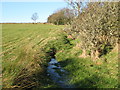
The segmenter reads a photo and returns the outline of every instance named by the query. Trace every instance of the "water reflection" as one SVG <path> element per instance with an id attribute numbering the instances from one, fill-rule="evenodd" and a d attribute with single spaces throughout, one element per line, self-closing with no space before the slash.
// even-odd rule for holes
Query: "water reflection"
<path id="1" fill-rule="evenodd" d="M 68 78 L 66 76 L 66 71 L 60 67 L 60 65 L 56 59 L 54 58 L 53 57 L 49 63 L 48 62 L 47 72 L 50 77 L 52 80 L 63 88 L 70 88 L 71 86 L 72 85 L 68 84 Z"/>

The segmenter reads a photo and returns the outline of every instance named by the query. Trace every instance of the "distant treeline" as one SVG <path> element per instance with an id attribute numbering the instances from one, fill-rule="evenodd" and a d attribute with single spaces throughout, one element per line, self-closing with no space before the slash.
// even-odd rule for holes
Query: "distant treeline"
<path id="1" fill-rule="evenodd" d="M 48 23 L 52 23 L 56 25 L 60 25 L 71 24 L 71 22 L 75 16 L 74 11 L 72 9 L 66 8 L 62 8 L 64 9 L 57 10 L 56 12 L 49 16 L 47 21 Z"/>
<path id="2" fill-rule="evenodd" d="M 0 23 L 1 24 L 34 24 L 32 23 Z M 38 23 L 40 22 L 36 23 L 37 24 L 52 24 L 50 23 Z"/>

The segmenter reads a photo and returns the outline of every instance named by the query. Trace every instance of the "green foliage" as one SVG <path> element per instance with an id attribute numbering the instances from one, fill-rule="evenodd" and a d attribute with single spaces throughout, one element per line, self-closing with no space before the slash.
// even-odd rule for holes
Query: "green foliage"
<path id="1" fill-rule="evenodd" d="M 52 23 L 56 25 L 59 25 L 70 24 L 74 16 L 74 15 L 73 11 L 67 8 L 64 8 L 54 13 L 48 17 L 48 21 L 46 22 L 51 23 Z"/>
<path id="2" fill-rule="evenodd" d="M 90 52 L 92 51 L 88 50 L 86 51 L 87 55 L 90 55 L 92 53 Z"/>
<path id="3" fill-rule="evenodd" d="M 101 55 L 99 56 L 105 55 L 110 52 L 113 48 L 112 45 L 103 45 L 105 44 L 101 45 L 100 49 L 102 50 L 101 53 Z"/>

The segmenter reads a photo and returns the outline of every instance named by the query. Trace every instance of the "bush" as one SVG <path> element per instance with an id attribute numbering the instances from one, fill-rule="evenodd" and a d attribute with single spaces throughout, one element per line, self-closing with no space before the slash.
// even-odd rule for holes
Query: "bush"
<path id="1" fill-rule="evenodd" d="M 103 55 L 109 52 L 110 50 L 107 48 L 114 47 L 116 45 L 118 38 L 119 34 L 118 36 L 118 3 L 116 2 L 92 2 L 88 3 L 86 8 L 84 8 L 75 20 L 73 20 L 71 28 L 68 32 L 75 36 L 76 35 L 80 37 L 78 37 L 81 41 L 81 48 L 85 49 L 86 50 L 90 50 L 94 52 L 97 51 Z M 102 45 L 106 46 L 103 48 L 101 48 Z M 99 52 L 100 51 L 102 52 Z"/>

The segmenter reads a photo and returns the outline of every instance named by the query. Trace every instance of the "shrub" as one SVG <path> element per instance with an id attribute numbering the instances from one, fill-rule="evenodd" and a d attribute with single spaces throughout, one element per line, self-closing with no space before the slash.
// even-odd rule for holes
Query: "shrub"
<path id="1" fill-rule="evenodd" d="M 88 6 L 82 9 L 82 10 L 76 19 L 73 20 L 71 28 L 66 32 L 71 32 L 74 36 L 76 35 L 80 37 L 78 37 L 81 41 L 81 48 L 86 49 L 84 50 L 89 50 L 94 53 L 97 52 L 102 53 L 101 55 L 105 54 L 110 51 L 108 48 L 113 47 L 116 45 L 118 38 L 119 34 L 118 36 L 118 3 L 116 2 L 91 2 L 86 5 Z M 103 48 L 101 48 L 102 45 L 106 46 Z M 103 52 L 98 52 L 101 51 Z"/>

